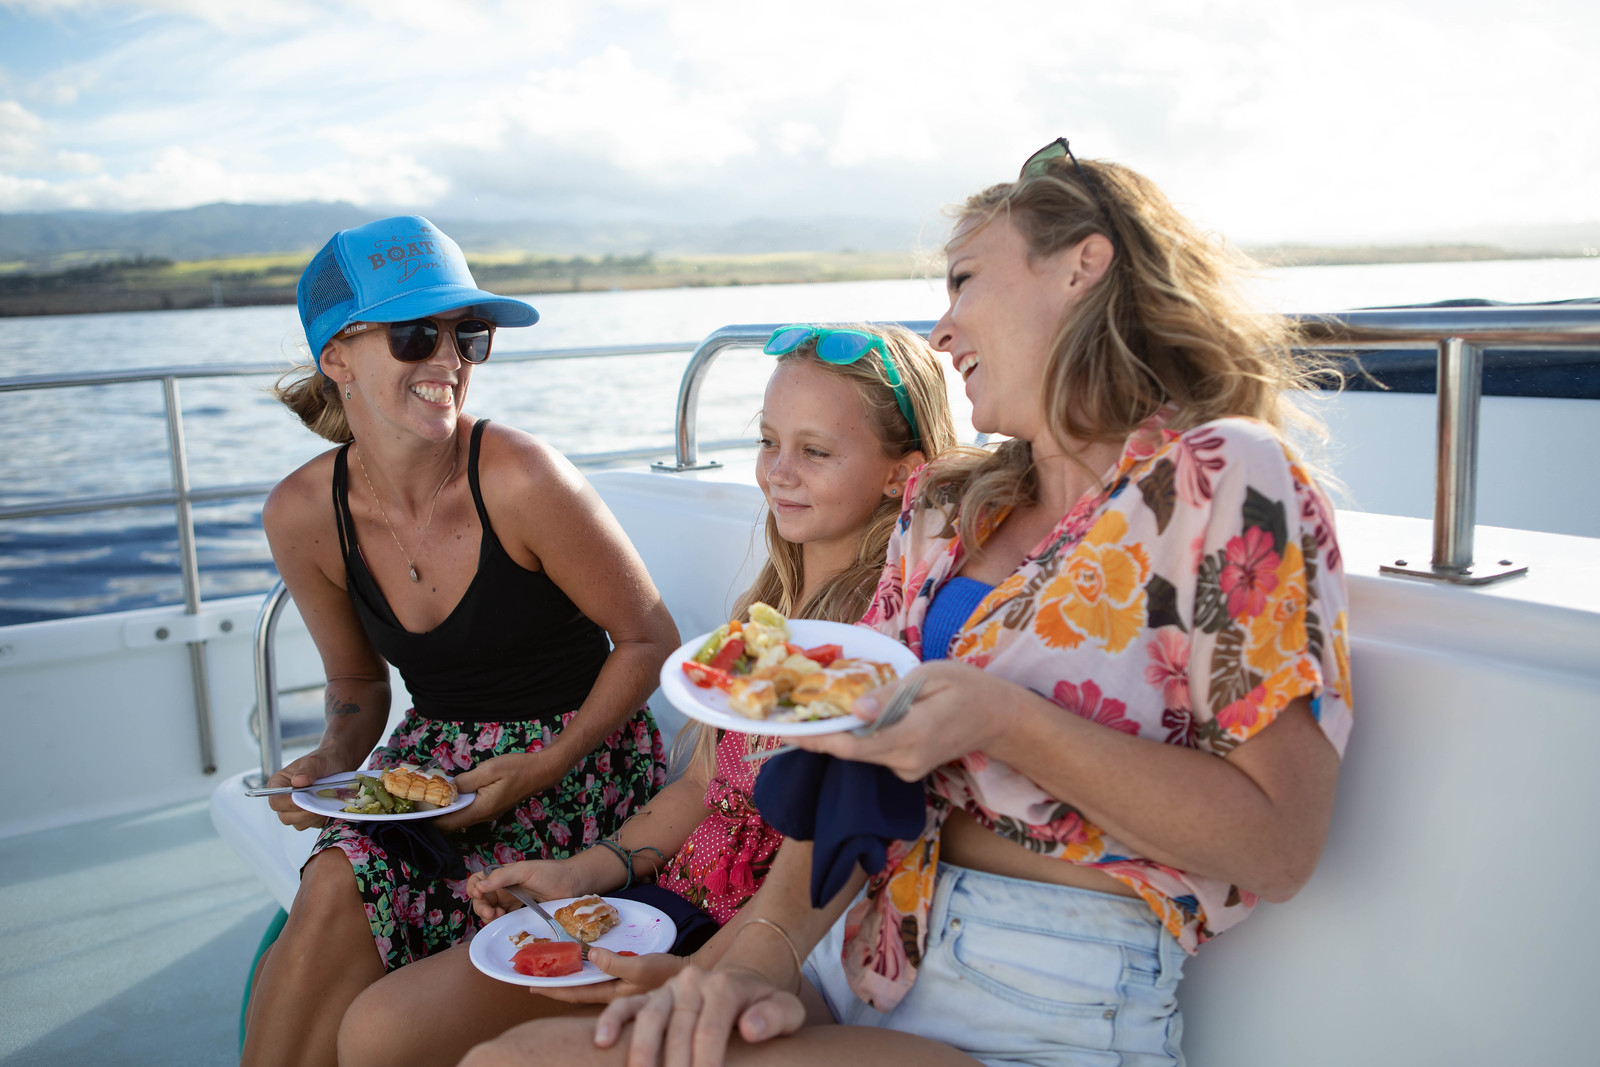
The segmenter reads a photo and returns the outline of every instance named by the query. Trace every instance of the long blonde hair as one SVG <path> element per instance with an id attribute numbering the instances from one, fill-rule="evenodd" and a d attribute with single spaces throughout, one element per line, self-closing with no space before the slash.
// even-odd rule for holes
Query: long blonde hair
<path id="1" fill-rule="evenodd" d="M 1064 157 L 1037 173 L 981 191 L 956 210 L 958 240 L 973 228 L 1007 218 L 1024 235 L 1031 259 L 1042 259 L 1072 248 L 1095 233 L 1112 241 L 1115 255 L 1101 280 L 1064 313 L 1043 381 L 1043 405 L 1051 435 L 1071 455 L 1082 445 L 1122 441 L 1160 409 L 1171 408 L 1168 427 L 1181 431 L 1226 416 L 1252 416 L 1282 432 L 1292 424 L 1308 442 L 1326 438 L 1320 424 L 1286 398 L 1325 379 L 1329 368 L 1297 359 L 1291 349 L 1297 333 L 1286 319 L 1256 312 L 1243 296 L 1244 258 L 1196 229 L 1149 179 L 1119 164 L 1082 159 L 1082 172 Z M 960 500 L 959 532 L 963 542 L 976 551 L 984 517 L 1005 506 L 1023 506 L 1037 501 L 1037 475 L 1029 442 L 1013 438 L 992 451 L 960 450 L 924 475 L 922 503 L 943 507 Z"/>
<path id="2" fill-rule="evenodd" d="M 829 363 L 816 356 L 814 339 L 777 358 L 778 364 L 805 361 L 853 384 L 860 398 L 863 410 L 888 459 L 899 459 L 919 449 L 929 461 L 954 448 L 956 437 L 943 373 L 936 354 L 921 337 L 899 326 L 854 323 L 847 327 L 883 337 L 907 392 L 920 433 L 917 437 L 901 412 L 880 360 L 866 357 L 846 366 Z M 850 565 L 828 579 L 802 603 L 797 602 L 805 583 L 801 546 L 783 539 L 770 512 L 764 524 L 769 556 L 752 585 L 736 600 L 732 616 L 743 619 L 753 602 L 769 603 L 787 617 L 852 623 L 864 616 L 884 567 L 889 537 L 900 510 L 900 498 L 885 497 L 876 505 Z M 674 744 L 673 764 L 684 765 L 683 760 L 713 767 L 716 733 L 695 723 L 685 727 Z"/>

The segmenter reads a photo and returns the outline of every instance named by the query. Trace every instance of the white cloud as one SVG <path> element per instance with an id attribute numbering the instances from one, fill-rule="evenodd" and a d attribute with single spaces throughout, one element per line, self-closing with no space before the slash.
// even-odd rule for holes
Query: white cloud
<path id="1" fill-rule="evenodd" d="M 931 215 L 940 204 L 1012 174 L 1025 154 L 1060 133 L 1086 156 L 1120 159 L 1148 173 L 1203 219 L 1245 240 L 1396 237 L 1465 225 L 1591 219 L 1600 141 L 1589 103 L 1600 95 L 1600 16 L 1587 1 L 1402 0 L 1331 6 L 1306 0 L 1129 0 L 1114 6 L 1023 0 L 978 8 L 951 0 L 814 0 L 804 5 L 752 5 L 746 0 L 553 0 L 536 3 L 416 0 L 144 0 L 32 0 L 0 6 L 0 26 L 28 11 L 70 26 L 120 18 L 119 33 L 75 54 L 72 33 L 55 38 L 62 55 L 18 80 L 0 118 L 0 210 L 53 206 L 164 206 L 220 199 L 347 199 L 434 208 L 733 219 L 749 213 Z"/>

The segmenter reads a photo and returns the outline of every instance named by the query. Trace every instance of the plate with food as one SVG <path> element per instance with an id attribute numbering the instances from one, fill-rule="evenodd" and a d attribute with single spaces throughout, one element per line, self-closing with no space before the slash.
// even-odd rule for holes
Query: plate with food
<path id="1" fill-rule="evenodd" d="M 451 778 L 439 771 L 423 771 L 413 766 L 404 766 L 380 770 L 347 772 L 319 779 L 310 786 L 292 793 L 290 798 L 301 808 L 319 815 L 350 821 L 402 821 L 429 818 L 461 809 L 471 803 L 476 794 L 458 792 Z"/>
<path id="2" fill-rule="evenodd" d="M 615 979 L 582 957 L 582 948 L 575 942 L 556 938 L 542 917 L 531 909 L 522 908 L 495 919 L 475 934 L 469 945 L 469 959 L 476 968 L 490 977 L 510 983 L 545 988 L 595 984 Z M 638 955 L 667 951 L 678 937 L 674 921 L 663 912 L 647 904 L 623 898 L 605 898 L 592 896 L 544 901 L 544 907 L 574 938 L 618 953 Z"/>
<path id="3" fill-rule="evenodd" d="M 684 644 L 663 665 L 660 677 L 662 692 L 673 705 L 689 717 L 721 729 L 772 736 L 800 736 L 840 732 L 863 726 L 863 721 L 848 713 L 856 697 L 890 682 L 919 665 L 918 657 L 900 642 L 865 627 L 814 620 L 788 620 L 772 608 L 760 603 L 751 606 L 749 622 L 733 621 Z"/>

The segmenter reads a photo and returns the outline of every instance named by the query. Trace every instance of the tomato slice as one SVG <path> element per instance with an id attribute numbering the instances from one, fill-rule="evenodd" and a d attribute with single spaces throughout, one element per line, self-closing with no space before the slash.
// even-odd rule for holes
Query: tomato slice
<path id="1" fill-rule="evenodd" d="M 835 644 L 825 644 L 810 649 L 804 650 L 803 655 L 807 658 L 817 662 L 820 666 L 827 667 L 842 656 L 842 646 Z"/>
<path id="2" fill-rule="evenodd" d="M 726 691 L 731 689 L 732 677 L 728 672 L 708 665 L 696 663 L 691 660 L 686 660 L 681 664 L 684 672 L 694 684 L 702 688 L 717 688 Z"/>
<path id="3" fill-rule="evenodd" d="M 582 970 L 582 954 L 580 945 L 573 941 L 539 941 L 523 945 L 511 958 L 512 968 L 520 974 L 532 976 L 553 977 L 577 973 Z"/>
<path id="4" fill-rule="evenodd" d="M 730 637 L 711 660 L 709 666 L 713 669 L 726 672 L 731 670 L 734 665 L 743 654 L 745 647 L 744 639 L 737 637 Z"/>

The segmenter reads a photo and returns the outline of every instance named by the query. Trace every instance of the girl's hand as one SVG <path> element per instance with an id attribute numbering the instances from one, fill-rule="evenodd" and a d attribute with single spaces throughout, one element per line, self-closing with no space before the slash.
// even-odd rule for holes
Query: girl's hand
<path id="1" fill-rule="evenodd" d="M 538 995 L 573 1004 L 609 1004 L 619 998 L 650 992 L 660 987 L 690 965 L 687 958 L 661 952 L 637 956 L 624 956 L 597 946 L 590 946 L 588 959 L 604 972 L 616 976 L 620 981 L 570 987 L 540 988 L 530 990 Z"/>
<path id="2" fill-rule="evenodd" d="M 567 768 L 558 756 L 552 759 L 547 749 L 537 752 L 508 754 L 490 758 L 454 778 L 458 791 L 477 793 L 472 802 L 465 808 L 439 817 L 435 822 L 436 828 L 447 832 L 494 819 L 510 810 L 527 798 L 552 786 L 566 774 Z"/>
<path id="3" fill-rule="evenodd" d="M 1005 726 L 1006 713 L 1017 686 L 962 662 L 937 661 L 919 666 L 907 676 L 858 698 L 852 709 L 857 716 L 871 723 L 912 676 L 924 679 L 920 693 L 903 720 L 865 739 L 849 732 L 794 738 L 795 743 L 806 750 L 884 766 L 905 781 L 919 781 L 935 768 L 991 747 Z"/>
<path id="4" fill-rule="evenodd" d="M 805 1010 L 798 996 L 777 988 L 756 972 L 740 968 L 706 971 L 689 964 L 658 990 L 641 996 L 619 997 L 602 1013 L 596 1023 L 595 1042 L 600 1048 L 615 1045 L 626 1022 L 634 1023 L 627 1062 L 632 1067 L 659 1063 L 694 1064 L 698 1067 L 723 1067 L 728 1040 L 735 1027 L 746 1042 L 756 1043 L 797 1031 L 805 1021 Z"/>
<path id="5" fill-rule="evenodd" d="M 475 912 L 486 923 L 508 912 L 521 908 L 522 904 L 503 890 L 508 885 L 520 886 L 539 901 L 586 895 L 590 887 L 581 884 L 568 861 L 535 860 L 512 863 L 488 872 L 474 871 L 468 877 L 466 888 Z"/>

